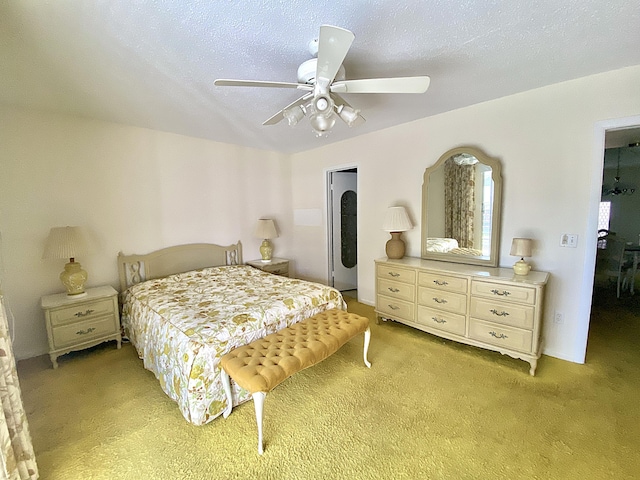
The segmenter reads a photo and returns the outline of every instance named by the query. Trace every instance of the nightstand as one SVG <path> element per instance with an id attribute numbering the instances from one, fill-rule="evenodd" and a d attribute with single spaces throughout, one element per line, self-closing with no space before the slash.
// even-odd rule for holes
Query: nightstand
<path id="1" fill-rule="evenodd" d="M 264 262 L 260 259 L 256 260 L 247 261 L 246 264 L 263 271 L 282 276 L 289 277 L 289 260 L 280 258 L 272 258 L 270 262 Z"/>
<path id="2" fill-rule="evenodd" d="M 41 298 L 41 306 L 44 311 L 49 344 L 49 353 L 54 369 L 58 367 L 57 357 L 70 352 L 87 348 L 109 340 L 117 340 L 117 349 L 121 348 L 121 337 L 117 292 L 111 285 L 86 289 L 86 295 L 78 296 L 69 296 L 65 293 L 46 295 Z"/>

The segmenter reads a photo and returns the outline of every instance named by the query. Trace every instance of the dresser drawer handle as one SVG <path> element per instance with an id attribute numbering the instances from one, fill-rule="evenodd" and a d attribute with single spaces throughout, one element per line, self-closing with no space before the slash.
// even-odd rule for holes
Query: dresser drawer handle
<path id="1" fill-rule="evenodd" d="M 502 292 L 498 291 L 500 290 L 495 289 L 491 290 L 491 292 L 496 295 L 503 296 L 508 296 L 512 293 L 511 292 L 504 290 Z"/>
<path id="2" fill-rule="evenodd" d="M 398 277 L 401 275 L 398 273 L 392 272 L 388 272 L 388 273 L 390 276 L 396 278 L 394 277 Z"/>
<path id="3" fill-rule="evenodd" d="M 509 316 L 509 313 L 505 311 L 499 312 L 495 309 L 491 309 L 490 312 L 495 315 L 498 316 L 502 316 L 504 317 Z"/>
<path id="4" fill-rule="evenodd" d="M 432 320 L 437 323 L 442 324 L 447 323 L 445 319 L 440 319 L 437 317 L 432 317 Z"/>
<path id="5" fill-rule="evenodd" d="M 446 299 L 438 299 L 437 297 L 433 297 L 433 299 L 436 303 L 440 304 L 444 304 L 448 303 Z"/>
<path id="6" fill-rule="evenodd" d="M 388 307 L 392 310 L 399 310 L 400 308 L 400 307 L 390 304 L 388 304 Z"/>
<path id="7" fill-rule="evenodd" d="M 96 328 L 95 327 L 91 327 L 86 330 L 80 330 L 75 333 L 78 335 L 83 335 L 88 334 L 96 330 Z"/>
<path id="8" fill-rule="evenodd" d="M 398 293 L 400 290 L 396 288 L 388 287 L 389 288 L 387 289 L 393 293 Z"/>
<path id="9" fill-rule="evenodd" d="M 80 318 L 89 315 L 95 311 L 96 310 L 90 309 L 89 309 L 84 312 L 78 312 L 73 315 L 77 317 Z"/>
<path id="10" fill-rule="evenodd" d="M 433 284 L 434 283 L 439 286 L 444 286 L 448 285 L 448 282 L 444 281 L 437 280 L 433 280 Z"/>
<path id="11" fill-rule="evenodd" d="M 507 339 L 508 337 L 508 336 L 502 333 L 498 334 L 496 332 L 492 331 L 490 331 L 489 334 L 495 338 L 500 339 Z"/>

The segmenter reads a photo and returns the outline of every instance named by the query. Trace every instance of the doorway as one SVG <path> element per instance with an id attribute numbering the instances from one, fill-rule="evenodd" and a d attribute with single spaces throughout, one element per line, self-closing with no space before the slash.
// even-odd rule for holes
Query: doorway
<path id="1" fill-rule="evenodd" d="M 594 300 L 595 276 L 596 272 L 595 265 L 596 261 L 597 233 L 602 195 L 605 150 L 629 144 L 638 141 L 637 137 L 640 136 L 640 116 L 624 118 L 596 123 L 596 135 L 594 149 L 594 156 L 592 188 L 590 201 L 589 218 L 587 224 L 589 235 L 589 248 L 586 259 L 587 269 L 583 284 L 581 296 L 583 300 L 580 307 L 581 331 L 579 335 L 580 344 L 584 346 L 582 361 L 585 362 L 587 351 L 587 341 L 591 324 L 592 313 L 598 306 Z M 587 276 L 590 270 L 591 276 Z"/>
<path id="2" fill-rule="evenodd" d="M 329 285 L 343 292 L 348 292 L 349 296 L 357 298 L 358 278 L 357 255 L 357 213 L 358 209 L 357 186 L 357 167 L 351 167 L 327 171 L 327 192 L 328 204 L 327 209 L 329 257 Z"/>

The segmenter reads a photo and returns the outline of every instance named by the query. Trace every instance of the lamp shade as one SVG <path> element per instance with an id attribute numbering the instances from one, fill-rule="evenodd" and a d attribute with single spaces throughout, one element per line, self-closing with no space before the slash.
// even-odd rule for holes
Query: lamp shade
<path id="1" fill-rule="evenodd" d="M 519 257 L 523 258 L 532 256 L 532 240 L 527 238 L 514 238 L 511 245 L 510 255 Z"/>
<path id="2" fill-rule="evenodd" d="M 259 219 L 255 229 L 254 236 L 258 238 L 267 239 L 277 238 L 278 236 L 273 219 Z"/>
<path id="3" fill-rule="evenodd" d="M 402 232 L 410 230 L 413 226 L 410 220 L 405 208 L 401 206 L 397 206 L 388 208 L 385 215 L 383 226 L 383 230 L 387 232 Z"/>
<path id="4" fill-rule="evenodd" d="M 85 255 L 89 252 L 89 247 L 86 235 L 81 227 L 73 226 L 68 226 L 64 227 L 57 227 L 51 228 L 50 232 L 46 240 L 42 259 L 59 259 L 64 258 L 69 259 L 79 257 Z"/>

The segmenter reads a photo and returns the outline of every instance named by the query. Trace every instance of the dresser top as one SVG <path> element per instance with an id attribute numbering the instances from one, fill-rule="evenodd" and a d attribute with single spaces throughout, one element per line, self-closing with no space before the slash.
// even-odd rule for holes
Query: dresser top
<path id="1" fill-rule="evenodd" d="M 456 274 L 468 275 L 489 280 L 503 281 L 533 285 L 543 285 L 547 283 L 550 273 L 538 271 L 531 271 L 526 275 L 515 275 L 513 268 L 486 267 L 431 260 L 427 260 L 413 257 L 404 257 L 401 259 L 388 259 L 387 257 L 376 260 L 376 263 L 385 263 L 399 266 L 403 266 Z"/>

